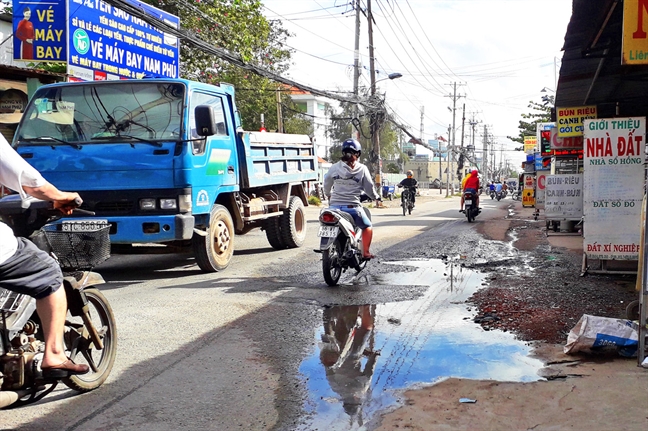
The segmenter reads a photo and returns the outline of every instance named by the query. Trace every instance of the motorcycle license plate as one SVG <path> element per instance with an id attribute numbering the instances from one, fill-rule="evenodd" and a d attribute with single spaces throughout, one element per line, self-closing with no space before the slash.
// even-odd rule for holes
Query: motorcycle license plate
<path id="1" fill-rule="evenodd" d="M 472 204 L 472 200 L 465 200 L 465 204 L 467 205 L 471 205 Z"/>
<path id="2" fill-rule="evenodd" d="M 84 232 L 95 231 L 101 228 L 103 228 L 109 225 L 108 220 L 98 219 L 92 220 L 84 220 L 62 221 L 61 226 L 61 231 L 72 232 Z"/>
<path id="3" fill-rule="evenodd" d="M 336 226 L 320 226 L 319 229 L 318 233 L 318 237 L 337 237 L 339 230 L 340 229 Z"/>

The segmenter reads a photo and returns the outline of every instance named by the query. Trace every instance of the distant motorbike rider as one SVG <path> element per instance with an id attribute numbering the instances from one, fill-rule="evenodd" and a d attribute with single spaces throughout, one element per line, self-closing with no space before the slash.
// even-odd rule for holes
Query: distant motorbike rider
<path id="1" fill-rule="evenodd" d="M 416 192 L 418 185 L 418 181 L 413 178 L 413 170 L 408 170 L 406 174 L 408 176 L 398 184 L 398 187 L 402 187 L 406 190 L 410 191 L 410 194 L 413 208 L 415 206 Z M 401 193 L 401 206 L 403 205 L 404 197 Z"/>
<path id="2" fill-rule="evenodd" d="M 381 201 L 380 196 L 376 193 L 370 173 L 367 167 L 358 161 L 361 154 L 361 145 L 356 139 L 348 139 L 342 143 L 342 155 L 341 160 L 331 166 L 324 178 L 324 192 L 329 200 L 329 207 L 349 213 L 353 217 L 355 224 L 363 230 L 362 240 L 363 248 L 363 257 L 369 259 L 376 257 L 369 252 L 373 234 L 372 224 L 362 208 L 360 197 L 364 193 L 369 196 L 372 200 Z"/>
<path id="3" fill-rule="evenodd" d="M 478 174 L 478 170 L 474 169 L 466 181 L 462 192 L 461 201 L 461 208 L 458 212 L 464 212 L 464 193 L 469 192 L 473 193 L 475 203 L 474 203 L 477 208 L 479 208 L 479 199 L 478 190 L 480 190 L 480 184 Z"/>
<path id="4" fill-rule="evenodd" d="M 503 186 L 501 182 L 497 181 L 495 184 L 495 191 L 498 195 L 499 194 L 502 192 L 503 189 Z"/>

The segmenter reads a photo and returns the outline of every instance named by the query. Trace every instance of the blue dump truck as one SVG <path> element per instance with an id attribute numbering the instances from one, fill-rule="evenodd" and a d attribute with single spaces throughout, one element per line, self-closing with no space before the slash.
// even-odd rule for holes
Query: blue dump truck
<path id="1" fill-rule="evenodd" d="M 229 265 L 234 251 L 235 234 L 243 234 L 254 228 L 263 228 L 271 246 L 276 249 L 300 247 L 307 233 L 304 206 L 308 205 L 308 182 L 317 180 L 316 150 L 309 136 L 243 131 L 235 102 L 234 87 L 224 84 L 216 86 L 179 79 L 144 79 L 134 80 L 52 84 L 38 89 L 27 107 L 14 137 L 14 148 L 51 182 L 62 190 L 79 192 L 84 202 L 82 208 L 95 212 L 95 216 L 67 218 L 60 222 L 63 230 L 90 230 L 109 223 L 111 243 L 118 253 L 142 253 L 154 250 L 172 252 L 191 249 L 200 268 L 208 272 L 221 271 Z"/>

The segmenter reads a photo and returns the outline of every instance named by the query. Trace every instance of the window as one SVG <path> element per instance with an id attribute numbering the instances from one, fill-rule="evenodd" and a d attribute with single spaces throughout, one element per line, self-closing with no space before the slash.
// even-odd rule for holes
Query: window
<path id="1" fill-rule="evenodd" d="M 191 96 L 189 111 L 189 125 L 192 139 L 198 139 L 202 138 L 196 133 L 195 124 L 195 107 L 202 105 L 208 105 L 212 107 L 214 114 L 216 125 L 216 136 L 228 136 L 229 134 L 226 126 L 226 122 L 222 99 L 220 96 L 197 92 L 194 92 Z M 205 151 L 206 139 L 201 139 L 202 140 L 193 141 L 193 153 L 198 154 Z"/>

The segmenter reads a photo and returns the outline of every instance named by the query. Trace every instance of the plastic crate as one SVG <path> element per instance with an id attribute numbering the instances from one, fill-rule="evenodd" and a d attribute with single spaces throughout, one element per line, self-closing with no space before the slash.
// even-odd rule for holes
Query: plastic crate
<path id="1" fill-rule="evenodd" d="M 58 230 L 61 228 L 56 225 L 46 225 L 42 229 L 48 244 L 56 257 L 62 269 L 67 270 L 88 270 L 110 258 L 110 239 L 109 234 L 110 226 L 101 227 L 93 230 L 79 232 Z"/>

